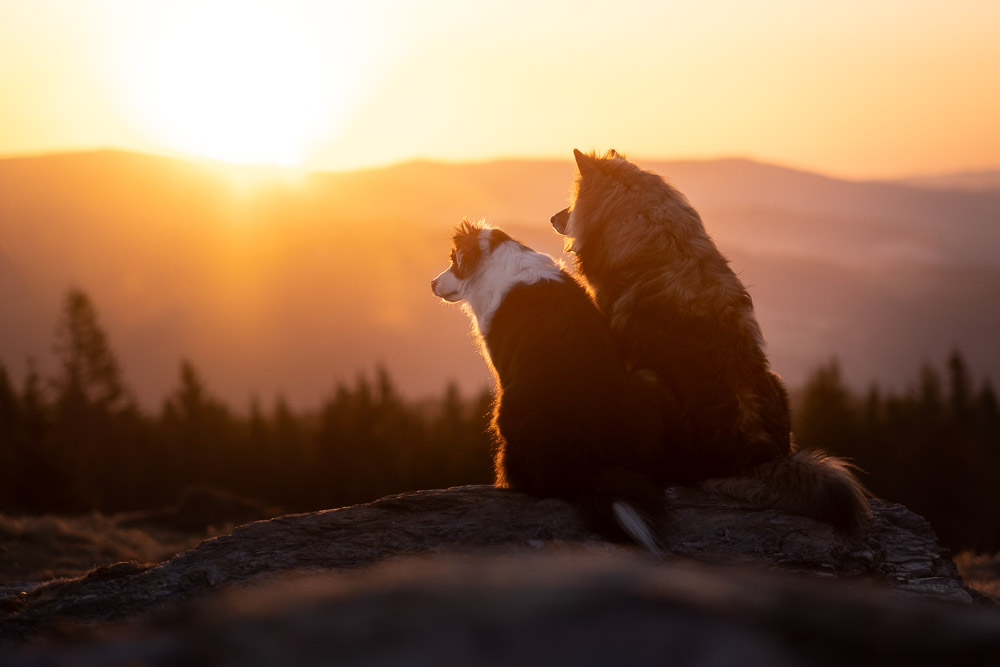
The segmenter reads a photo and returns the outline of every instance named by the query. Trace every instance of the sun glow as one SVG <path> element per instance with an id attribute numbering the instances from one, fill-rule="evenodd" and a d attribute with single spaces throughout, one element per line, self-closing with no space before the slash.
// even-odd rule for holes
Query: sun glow
<path id="1" fill-rule="evenodd" d="M 631 155 L 663 158 L 710 158 L 736 155 L 853 178 L 882 178 L 996 168 L 1000 147 L 1000 86 L 999 2 L 912 0 L 825 2 L 713 0 L 682 4 L 648 0 L 608 3 L 531 0 L 484 3 L 441 0 L 0 0 L 0 156 L 110 148 L 308 169 L 355 169 L 414 159 L 479 160 L 508 156 L 568 159 L 570 148 L 605 149 L 611 145 Z"/>
<path id="2" fill-rule="evenodd" d="M 323 16 L 319 21 L 315 12 L 292 11 L 287 2 L 198 2 L 187 4 L 170 3 L 171 11 L 153 16 L 146 14 L 146 29 L 136 31 L 128 48 L 124 90 L 142 133 L 168 150 L 231 162 L 299 166 L 319 144 L 341 129 L 360 93 L 363 72 L 359 58 L 361 33 L 358 15 Z"/>

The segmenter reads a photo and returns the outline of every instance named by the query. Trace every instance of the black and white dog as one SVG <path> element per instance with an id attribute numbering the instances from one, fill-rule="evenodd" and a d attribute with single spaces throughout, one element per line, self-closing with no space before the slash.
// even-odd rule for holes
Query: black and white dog
<path id="1" fill-rule="evenodd" d="M 659 473 L 667 466 L 662 449 L 662 414 L 653 384 L 625 370 L 610 328 L 585 289 L 550 257 L 532 250 L 495 227 L 463 221 L 454 234 L 450 266 L 432 281 L 433 293 L 448 302 L 465 302 L 497 382 L 492 427 L 497 440 L 496 484 L 542 497 L 559 497 L 577 504 L 604 532 L 617 532 L 617 527 L 655 554 L 659 549 L 651 520 L 664 514 L 665 496 Z"/>

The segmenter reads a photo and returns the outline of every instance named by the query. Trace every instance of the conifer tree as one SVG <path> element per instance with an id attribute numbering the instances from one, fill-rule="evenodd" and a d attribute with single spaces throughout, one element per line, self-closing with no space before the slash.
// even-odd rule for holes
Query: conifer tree
<path id="1" fill-rule="evenodd" d="M 123 416 L 136 414 L 135 404 L 125 386 L 117 359 L 100 324 L 96 309 L 88 294 L 74 286 L 66 292 L 56 330 L 54 348 L 60 371 L 52 380 L 55 395 L 50 464 L 62 470 L 72 483 L 65 490 L 67 497 L 65 502 L 83 509 L 108 509 L 118 503 L 122 486 L 133 473 L 125 459 L 133 460 L 136 455 L 121 428 Z"/>
<path id="2" fill-rule="evenodd" d="M 88 295 L 81 289 L 74 287 L 69 290 L 64 298 L 62 311 L 56 332 L 55 352 L 62 370 L 55 383 L 60 400 L 74 399 L 104 411 L 112 412 L 124 408 L 129 401 L 117 359 L 111 349 L 104 331 L 100 325 L 96 309 Z"/>

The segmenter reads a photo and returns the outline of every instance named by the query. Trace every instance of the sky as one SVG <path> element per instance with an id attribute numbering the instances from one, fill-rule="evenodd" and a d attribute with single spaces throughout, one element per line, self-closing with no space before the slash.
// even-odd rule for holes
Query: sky
<path id="1" fill-rule="evenodd" d="M 1000 3 L 996 0 L 810 0 L 588 1 L 506 0 L 502 2 L 283 0 L 0 0 L 0 156 L 111 148 L 314 169 L 352 169 L 416 159 L 459 161 L 514 157 L 570 159 L 572 149 L 616 149 L 638 159 L 700 159 L 739 156 L 850 178 L 886 178 L 1000 168 Z"/>

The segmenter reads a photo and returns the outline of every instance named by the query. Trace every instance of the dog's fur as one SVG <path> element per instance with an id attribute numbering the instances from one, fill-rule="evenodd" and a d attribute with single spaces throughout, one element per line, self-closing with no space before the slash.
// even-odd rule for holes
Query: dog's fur
<path id="1" fill-rule="evenodd" d="M 846 462 L 822 453 L 796 451 L 790 435 L 789 400 L 781 379 L 770 369 L 749 294 L 705 230 L 699 215 L 680 192 L 654 173 L 644 171 L 613 151 L 602 157 L 575 152 L 579 173 L 569 207 L 551 218 L 556 231 L 567 236 L 566 245 L 611 326 L 629 370 L 651 369 L 660 380 L 668 425 L 665 445 L 671 453 L 672 481 L 685 484 L 703 483 L 706 488 L 822 519 L 848 529 L 859 529 L 870 515 L 866 492 Z"/>
<path id="2" fill-rule="evenodd" d="M 578 504 L 606 531 L 618 528 L 653 552 L 658 551 L 656 532 L 650 523 L 665 510 L 664 481 L 654 474 L 665 469 L 661 437 L 662 419 L 654 386 L 624 370 L 611 330 L 584 288 L 552 259 L 517 242 L 500 229 L 464 221 L 453 236 L 451 265 L 431 282 L 434 294 L 449 302 L 466 301 L 497 383 L 492 426 L 497 439 L 496 484 L 542 497 L 560 497 Z"/>

